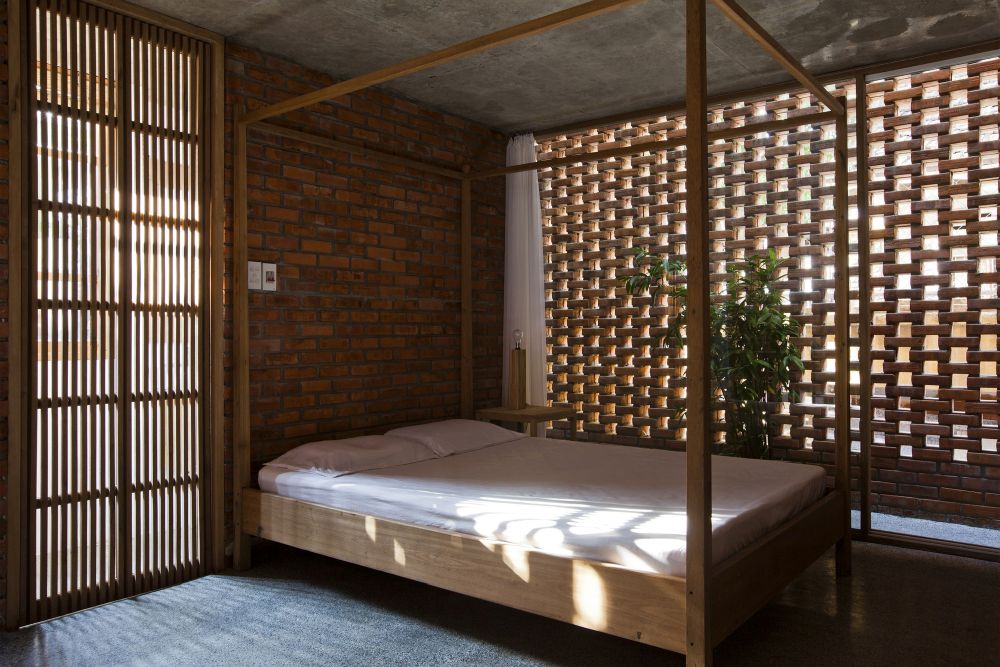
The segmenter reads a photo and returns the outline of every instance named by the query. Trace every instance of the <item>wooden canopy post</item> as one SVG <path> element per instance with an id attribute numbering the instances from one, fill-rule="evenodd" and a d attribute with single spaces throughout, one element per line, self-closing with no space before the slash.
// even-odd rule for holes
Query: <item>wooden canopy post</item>
<path id="1" fill-rule="evenodd" d="M 849 576 L 851 572 L 850 469 L 850 330 L 850 302 L 848 204 L 848 148 L 847 99 L 842 97 L 837 99 L 843 110 L 836 119 L 834 221 L 835 289 L 835 359 L 836 365 L 835 384 L 835 489 L 841 492 L 843 503 L 841 515 L 843 534 L 836 547 L 836 570 L 838 576 Z"/>
<path id="2" fill-rule="evenodd" d="M 249 341 L 247 251 L 247 124 L 237 116 L 234 126 L 234 247 L 233 285 L 234 293 L 234 356 L 233 371 L 234 393 L 233 466 L 233 499 L 234 541 L 233 563 L 236 570 L 247 569 L 250 565 L 249 536 L 242 532 L 244 489 L 249 486 L 251 474 L 249 384 Z"/>
<path id="3" fill-rule="evenodd" d="M 860 528 L 862 536 L 867 536 L 871 531 L 870 499 L 872 424 L 871 332 L 871 276 L 869 199 L 868 146 L 866 75 L 860 74 L 856 78 L 856 90 L 855 113 L 857 205 L 858 220 L 859 308 L 859 325 L 858 329 L 860 376 L 860 469 L 859 490 L 861 495 L 860 506 L 861 517 Z"/>
<path id="4" fill-rule="evenodd" d="M 473 419 L 473 386 L 474 351 L 473 340 L 473 309 L 472 286 L 473 282 L 472 259 L 472 181 L 468 176 L 470 169 L 466 163 L 463 169 L 464 176 L 461 181 L 461 217 L 460 226 L 461 248 L 461 319 L 460 416 L 465 419 Z"/>
<path id="5" fill-rule="evenodd" d="M 706 0 L 686 0 L 686 86 L 687 90 L 686 181 L 686 252 L 688 272 L 687 369 L 687 435 L 686 440 L 687 492 L 686 579 L 687 592 L 686 639 L 686 665 L 699 667 L 711 665 L 713 645 L 710 620 L 712 547 L 711 534 L 711 406 L 710 345 L 711 329 L 709 320 L 710 296 L 707 145 L 707 97 Z"/>

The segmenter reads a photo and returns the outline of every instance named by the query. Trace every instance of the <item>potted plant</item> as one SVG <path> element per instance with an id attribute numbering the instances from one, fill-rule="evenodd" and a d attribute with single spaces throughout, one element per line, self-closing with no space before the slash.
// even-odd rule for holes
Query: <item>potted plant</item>
<path id="1" fill-rule="evenodd" d="M 781 309 L 781 295 L 775 286 L 786 263 L 771 249 L 766 254 L 751 256 L 729 267 L 731 271 L 723 298 L 713 303 L 710 310 L 711 335 L 710 360 L 713 388 L 724 404 L 726 441 L 721 453 L 754 458 L 768 458 L 770 454 L 767 423 L 770 403 L 784 392 L 789 392 L 793 373 L 804 369 L 800 351 L 793 341 L 800 331 L 799 323 Z M 687 312 L 687 286 L 680 278 L 686 271 L 686 262 L 655 254 L 642 247 L 636 253 L 637 273 L 624 278 L 624 287 L 630 295 L 647 294 L 655 297 L 664 290 L 668 296 L 673 313 L 658 344 L 683 347 Z"/>

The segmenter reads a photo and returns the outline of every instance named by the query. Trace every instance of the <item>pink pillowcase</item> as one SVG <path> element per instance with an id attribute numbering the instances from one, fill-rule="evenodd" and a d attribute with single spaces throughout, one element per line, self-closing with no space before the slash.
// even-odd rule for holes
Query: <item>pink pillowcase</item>
<path id="1" fill-rule="evenodd" d="M 414 439 L 379 435 L 320 441 L 304 444 L 287 452 L 267 465 L 292 470 L 309 471 L 336 477 L 353 473 L 407 464 L 435 458 L 435 452 Z"/>
<path id="2" fill-rule="evenodd" d="M 439 456 L 443 456 L 480 449 L 493 445 L 525 438 L 524 434 L 506 429 L 488 422 L 459 419 L 443 421 L 399 428 L 388 431 L 385 435 L 409 439 L 425 446 Z"/>

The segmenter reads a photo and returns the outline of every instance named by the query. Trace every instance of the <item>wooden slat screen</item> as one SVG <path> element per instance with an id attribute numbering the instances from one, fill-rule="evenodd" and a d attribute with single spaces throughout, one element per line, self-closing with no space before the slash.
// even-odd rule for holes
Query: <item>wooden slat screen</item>
<path id="1" fill-rule="evenodd" d="M 201 573 L 205 540 L 202 501 L 203 280 L 205 260 L 201 242 L 204 205 L 204 81 L 208 47 L 200 41 L 94 6 L 71 0 L 35 0 L 29 3 L 29 37 L 34 58 L 31 132 L 36 158 L 31 201 L 37 231 L 28 235 L 34 285 L 31 296 L 34 367 L 29 395 L 34 397 L 29 454 L 28 622 L 33 622 L 186 579 Z"/>

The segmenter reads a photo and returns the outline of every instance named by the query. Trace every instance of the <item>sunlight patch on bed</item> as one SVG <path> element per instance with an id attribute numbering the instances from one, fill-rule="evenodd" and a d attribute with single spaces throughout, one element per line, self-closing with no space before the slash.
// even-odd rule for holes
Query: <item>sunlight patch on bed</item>
<path id="1" fill-rule="evenodd" d="M 373 542 L 377 542 L 377 522 L 375 518 L 371 516 L 365 516 L 365 531 L 369 538 Z"/>
<path id="2" fill-rule="evenodd" d="M 634 527 L 631 532 L 638 534 L 670 535 L 679 536 L 683 539 L 687 531 L 687 517 L 686 513 L 663 513 L 654 516 Z"/>
<path id="3" fill-rule="evenodd" d="M 573 560 L 573 591 L 574 613 L 573 623 L 594 629 L 601 630 L 607 626 L 606 610 L 606 597 L 605 588 L 600 573 L 591 565 L 585 562 Z"/>
<path id="4" fill-rule="evenodd" d="M 642 538 L 634 540 L 634 545 L 637 550 L 641 552 L 649 555 L 649 557 L 658 562 L 667 562 L 683 556 L 686 552 L 686 537 L 682 535 L 677 537 Z"/>
<path id="5" fill-rule="evenodd" d="M 401 565 L 406 566 L 406 556 L 405 551 L 402 545 L 395 539 L 393 539 L 394 558 L 395 562 Z"/>
<path id="6" fill-rule="evenodd" d="M 530 567 L 528 561 L 529 550 L 525 548 L 512 545 L 504 545 L 502 548 L 502 560 L 516 575 L 526 583 L 530 583 Z"/>
<path id="7" fill-rule="evenodd" d="M 575 535 L 596 535 L 614 533 L 621 529 L 627 524 L 643 516 L 645 512 L 631 512 L 612 510 L 595 510 L 571 518 L 568 522 L 568 532 Z"/>

